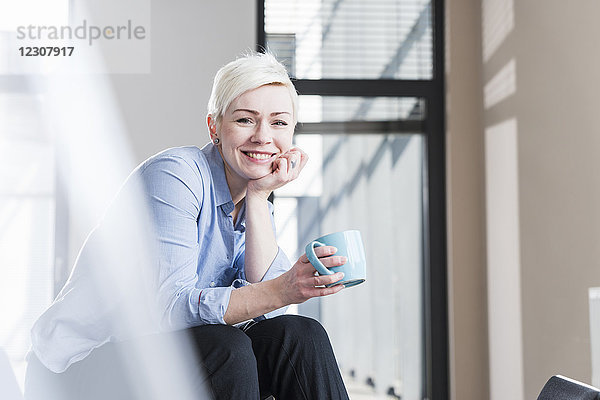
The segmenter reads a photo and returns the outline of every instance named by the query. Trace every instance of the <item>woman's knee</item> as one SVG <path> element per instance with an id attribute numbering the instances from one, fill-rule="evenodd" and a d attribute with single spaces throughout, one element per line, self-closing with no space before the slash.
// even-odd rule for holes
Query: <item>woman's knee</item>
<path id="1" fill-rule="evenodd" d="M 264 332 L 269 332 L 270 336 L 288 340 L 298 343 L 309 342 L 313 343 L 318 342 L 324 342 L 329 343 L 329 338 L 324 328 L 319 321 L 311 318 L 297 315 L 284 315 L 260 322 L 265 325 L 262 328 Z"/>
<path id="2" fill-rule="evenodd" d="M 198 353 L 206 367 L 210 370 L 232 366 L 236 370 L 245 370 L 245 367 L 252 368 L 256 363 L 256 359 L 253 352 L 251 339 L 244 332 L 237 328 L 225 325 L 207 325 L 190 329 L 193 341 L 196 346 Z"/>
<path id="3" fill-rule="evenodd" d="M 327 334 L 324 328 L 320 322 L 312 318 L 296 315 L 285 315 L 281 317 L 283 322 L 286 329 L 289 333 L 294 334 L 307 335 L 311 337 L 327 337 Z"/>

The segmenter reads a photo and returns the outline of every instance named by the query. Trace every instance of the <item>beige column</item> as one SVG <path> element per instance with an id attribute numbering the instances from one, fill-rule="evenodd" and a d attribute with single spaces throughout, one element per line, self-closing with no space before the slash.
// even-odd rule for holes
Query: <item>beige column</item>
<path id="1" fill-rule="evenodd" d="M 483 129 L 482 102 L 481 7 L 480 0 L 456 0 L 446 2 L 446 37 L 447 127 L 447 184 L 449 306 L 450 374 L 451 398 L 458 400 L 479 400 L 488 398 L 488 364 L 485 250 Z"/>

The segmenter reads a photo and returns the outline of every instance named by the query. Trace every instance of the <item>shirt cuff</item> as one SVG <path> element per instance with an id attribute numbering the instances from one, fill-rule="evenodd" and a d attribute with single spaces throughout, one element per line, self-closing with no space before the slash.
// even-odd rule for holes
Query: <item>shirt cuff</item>
<path id="1" fill-rule="evenodd" d="M 198 306 L 198 312 L 200 320 L 202 324 L 225 324 L 224 317 L 228 307 L 232 290 L 251 284 L 243 279 L 235 279 L 230 287 L 225 287 L 205 288 L 200 291 Z M 288 271 L 291 267 L 290 261 L 279 246 L 278 253 L 261 281 L 265 281 L 273 279 Z M 284 314 L 287 309 L 287 306 L 254 319 L 257 321 L 267 318 L 272 318 L 276 316 Z"/>
<path id="2" fill-rule="evenodd" d="M 200 290 L 198 305 L 198 312 L 200 320 L 203 324 L 220 324 L 225 325 L 224 316 L 228 307 L 232 290 L 251 284 L 243 279 L 237 279 L 228 287 L 223 287 L 207 288 Z"/>
<path id="3" fill-rule="evenodd" d="M 284 306 L 284 307 L 278 309 L 263 315 L 263 316 L 257 318 L 267 319 L 270 319 L 285 314 L 288 308 L 288 306 Z M 256 319 L 254 319 L 258 322 L 260 320 Z"/>

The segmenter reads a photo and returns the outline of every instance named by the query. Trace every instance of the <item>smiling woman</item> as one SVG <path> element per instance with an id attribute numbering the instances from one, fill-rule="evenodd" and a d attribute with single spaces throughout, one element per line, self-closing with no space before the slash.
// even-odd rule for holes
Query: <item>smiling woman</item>
<path id="1" fill-rule="evenodd" d="M 244 182 L 250 179 L 256 179 L 264 177 L 272 172 L 272 164 L 282 155 L 291 160 L 303 155 L 297 148 L 288 153 L 292 146 L 292 138 L 294 130 L 293 115 L 293 107 L 289 92 L 284 86 L 269 84 L 246 92 L 235 99 L 227 109 L 220 122 L 220 132 L 217 134 L 217 123 L 213 124 L 213 115 L 208 115 L 208 123 L 212 141 L 220 140 L 219 151 L 227 163 L 226 174 L 229 183 L 240 182 L 232 190 L 236 192 L 244 189 Z"/>
<path id="2" fill-rule="evenodd" d="M 81 250 L 71 277 L 54 302 L 35 324 L 32 331 L 33 353 L 30 358 L 26 381 L 26 396 L 30 399 L 129 398 L 147 397 L 145 393 L 133 393 L 125 379 L 132 349 L 140 344 L 154 348 L 159 342 L 190 339 L 188 353 L 199 355 L 196 361 L 185 360 L 181 370 L 192 374 L 186 381 L 206 385 L 217 399 L 252 399 L 273 395 L 277 398 L 343 399 L 348 398 L 327 333 L 317 321 L 305 317 L 282 315 L 288 305 L 339 292 L 343 285 L 325 286 L 342 279 L 341 273 L 315 277 L 315 270 L 303 254 L 292 267 L 275 240 L 272 205 L 267 199 L 272 191 L 296 179 L 309 159 L 302 150 L 291 146 L 296 119 L 297 95 L 284 67 L 268 54 L 250 54 L 224 66 L 215 77 L 207 121 L 212 142 L 201 149 L 193 146 L 168 149 L 143 162 L 130 176 L 99 226 L 91 234 Z M 134 247 L 122 259 L 115 257 L 113 248 L 101 248 L 102 242 L 128 232 L 125 242 L 138 236 L 131 226 L 132 214 L 123 202 L 135 209 L 147 207 L 157 249 L 153 258 L 143 258 L 144 252 Z M 149 294 L 148 303 L 155 304 L 159 325 L 148 324 L 136 332 L 125 331 L 115 317 L 141 285 Z M 347 259 L 335 255 L 336 248 L 325 246 L 315 250 L 326 267 L 342 266 Z M 127 203 L 127 196 L 135 187 L 141 187 L 143 204 Z M 112 269 L 120 272 L 115 281 L 106 276 L 107 265 Z"/>

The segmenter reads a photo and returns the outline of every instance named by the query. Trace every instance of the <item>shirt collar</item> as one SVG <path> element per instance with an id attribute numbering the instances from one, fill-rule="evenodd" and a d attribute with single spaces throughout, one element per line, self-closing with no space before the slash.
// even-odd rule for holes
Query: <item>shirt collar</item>
<path id="1" fill-rule="evenodd" d="M 209 164 L 214 186 L 217 206 L 225 205 L 224 210 L 228 215 L 233 210 L 234 206 L 225 175 L 224 162 L 216 146 L 211 143 L 209 143 L 203 147 L 201 151 L 204 153 Z"/>

